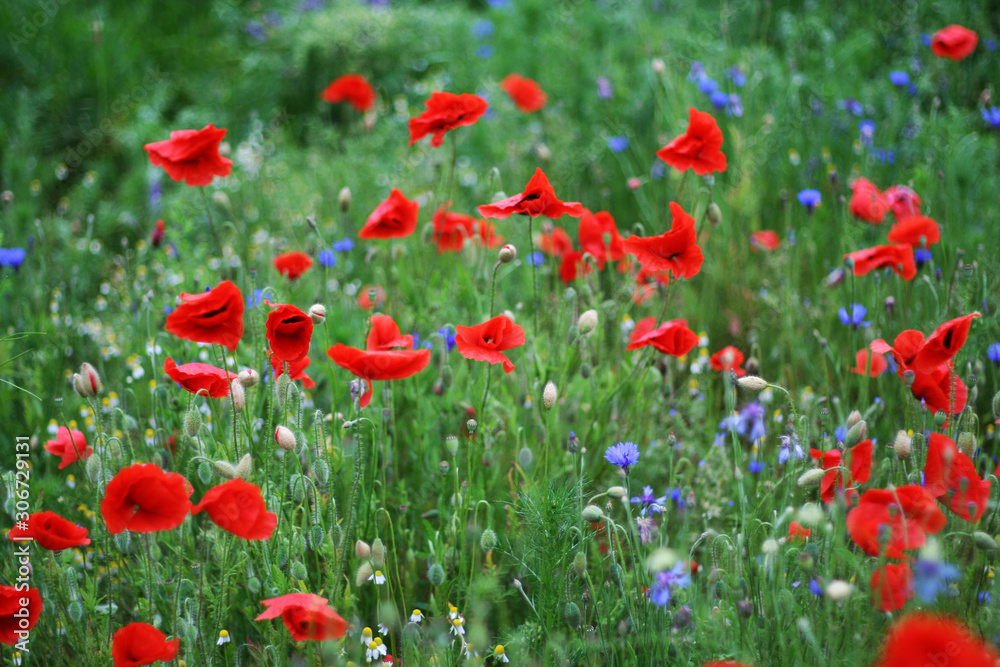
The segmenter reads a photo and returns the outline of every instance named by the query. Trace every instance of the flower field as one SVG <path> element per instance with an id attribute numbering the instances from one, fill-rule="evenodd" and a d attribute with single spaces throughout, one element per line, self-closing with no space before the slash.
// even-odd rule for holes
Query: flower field
<path id="1" fill-rule="evenodd" d="M 997 11 L 987 2 L 900 3 L 885 17 L 861 3 L 595 1 L 219 0 L 191 3 L 50 0 L 1 7 L 0 86 L 0 471 L 7 558 L 0 567 L 0 664 L 21 666 L 486 665 L 993 667 L 1000 665 L 1000 441 L 1000 260 Z"/>

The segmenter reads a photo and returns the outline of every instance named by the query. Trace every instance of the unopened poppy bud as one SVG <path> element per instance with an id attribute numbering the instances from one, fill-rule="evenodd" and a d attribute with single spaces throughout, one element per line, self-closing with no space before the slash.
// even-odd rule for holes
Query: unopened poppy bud
<path id="1" fill-rule="evenodd" d="M 284 404 L 287 399 L 290 382 L 290 374 L 282 372 L 281 375 L 278 375 L 274 384 L 276 396 L 279 406 L 284 406 Z"/>
<path id="2" fill-rule="evenodd" d="M 513 322 L 517 323 L 516 322 L 516 319 L 514 314 L 512 311 L 508 310 L 504 310 L 502 314 Z"/>
<path id="3" fill-rule="evenodd" d="M 489 551 L 495 548 L 498 542 L 498 538 L 496 532 L 490 528 L 484 530 L 481 536 L 480 543 L 482 550 Z"/>
<path id="4" fill-rule="evenodd" d="M 845 438 L 845 447 L 853 447 L 863 440 L 865 436 L 867 428 L 866 422 L 864 420 L 860 420 L 850 428 Z"/>
<path id="5" fill-rule="evenodd" d="M 355 546 L 355 553 L 358 558 L 365 559 L 370 558 L 371 554 L 371 546 L 366 542 L 362 540 L 357 540 Z"/>
<path id="6" fill-rule="evenodd" d="M 973 534 L 973 541 L 976 547 L 985 551 L 998 551 L 998 546 L 993 537 L 986 533 L 981 531 L 975 531 Z"/>
<path id="7" fill-rule="evenodd" d="M 326 318 L 326 309 L 324 305 L 318 303 L 313 305 L 309 308 L 308 315 L 314 324 L 322 324 Z"/>
<path id="8" fill-rule="evenodd" d="M 579 328 L 576 324 L 572 324 L 567 331 L 567 343 L 570 344 L 574 343 L 580 336 Z"/>
<path id="9" fill-rule="evenodd" d="M 621 486 L 612 486 L 607 489 L 607 495 L 612 498 L 619 499 L 623 497 L 627 494 L 627 490 Z"/>
<path id="10" fill-rule="evenodd" d="M 339 191 L 338 200 L 339 207 L 342 212 L 348 212 L 352 202 L 352 196 L 350 188 L 345 186 Z"/>
<path id="11" fill-rule="evenodd" d="M 828 583 L 824 592 L 827 598 L 834 602 L 841 602 L 850 596 L 852 591 L 851 585 L 847 582 L 840 580 L 834 580 Z"/>
<path id="12" fill-rule="evenodd" d="M 355 579 L 356 587 L 361 588 L 374 574 L 374 568 L 370 561 L 364 561 L 357 570 Z"/>
<path id="13" fill-rule="evenodd" d="M 539 160 L 546 162 L 550 161 L 551 156 L 551 152 L 545 143 L 540 143 L 536 148 L 536 154 Z"/>
<path id="14" fill-rule="evenodd" d="M 754 611 L 753 603 L 748 600 L 744 599 L 737 602 L 737 610 L 740 617 L 745 618 L 749 618 L 753 615 Z"/>
<path id="15" fill-rule="evenodd" d="M 896 303 L 894 297 L 889 296 L 884 300 L 884 305 L 887 315 L 891 317 L 894 311 Z"/>
<path id="16" fill-rule="evenodd" d="M 230 384 L 230 393 L 234 410 L 240 412 L 245 408 L 246 400 L 245 392 L 243 384 L 236 378 Z"/>
<path id="17" fill-rule="evenodd" d="M 194 406 L 185 413 L 183 424 L 185 432 L 189 437 L 196 437 L 200 430 L 202 423 L 202 417 L 200 412 Z"/>
<path id="18" fill-rule="evenodd" d="M 760 392 L 767 388 L 768 384 L 767 382 L 758 376 L 750 375 L 737 379 L 737 385 L 742 389 L 752 392 Z"/>
<path id="19" fill-rule="evenodd" d="M 748 373 L 752 375 L 757 375 L 759 372 L 759 361 L 756 356 L 751 356 L 746 359 L 745 367 Z"/>
<path id="20" fill-rule="evenodd" d="M 237 476 L 247 482 L 252 471 L 252 461 L 251 456 L 248 452 L 239 461 L 235 468 L 235 472 Z"/>
<path id="21" fill-rule="evenodd" d="M 713 201 L 708 207 L 707 212 L 707 216 L 710 223 L 714 228 L 722 222 L 722 215 L 720 207 Z"/>
<path id="22" fill-rule="evenodd" d="M 72 382 L 74 389 L 81 397 L 88 398 L 93 397 L 89 393 L 89 388 L 85 386 L 82 378 L 79 373 L 74 373 L 72 377 Z"/>
<path id="23" fill-rule="evenodd" d="M 585 379 L 589 379 L 592 372 L 592 368 L 590 364 L 586 362 L 581 364 L 580 371 L 580 375 Z"/>
<path id="24" fill-rule="evenodd" d="M 814 468 L 807 471 L 800 476 L 797 481 L 798 487 L 805 488 L 816 486 L 818 485 L 826 473 L 824 469 Z"/>
<path id="25" fill-rule="evenodd" d="M 551 410 L 555 405 L 557 398 L 557 389 L 555 384 L 550 379 L 546 384 L 543 390 L 542 399 L 543 407 L 547 410 Z"/>
<path id="26" fill-rule="evenodd" d="M 445 574 L 444 570 L 440 564 L 435 563 L 428 569 L 427 576 L 429 582 L 436 587 L 441 586 L 444 582 L 445 578 Z"/>
<path id="27" fill-rule="evenodd" d="M 934 420 L 935 424 L 939 427 L 943 426 L 947 420 L 947 413 L 943 410 L 938 410 L 934 415 Z"/>
<path id="28" fill-rule="evenodd" d="M 295 449 L 296 443 L 294 434 L 291 430 L 284 426 L 277 426 L 275 433 L 275 441 L 280 448 L 286 451 L 291 451 Z"/>
<path id="29" fill-rule="evenodd" d="M 660 58 L 654 58 L 652 61 L 652 68 L 655 73 L 660 74 L 664 74 L 666 67 L 664 61 Z"/>
<path id="30" fill-rule="evenodd" d="M 581 611 L 578 605 L 574 602 L 570 601 L 564 607 L 564 620 L 571 629 L 575 630 L 580 627 L 581 619 Z"/>
<path id="31" fill-rule="evenodd" d="M 100 376 L 94 367 L 89 363 L 85 362 L 81 364 L 79 373 L 81 377 L 82 384 L 91 397 L 101 393 L 103 387 Z"/>
<path id="32" fill-rule="evenodd" d="M 855 409 L 850 412 L 847 418 L 847 425 L 849 429 L 852 428 L 862 420 L 862 416 L 859 411 Z"/>
<path id="33" fill-rule="evenodd" d="M 216 460 L 213 465 L 216 472 L 218 474 L 222 477 L 228 480 L 234 479 L 237 475 L 235 467 L 227 461 L 221 460 Z"/>
<path id="34" fill-rule="evenodd" d="M 893 447 L 896 454 L 900 459 L 908 459 L 912 450 L 912 440 L 905 431 L 899 429 L 894 440 Z"/>
<path id="35" fill-rule="evenodd" d="M 977 447 L 976 439 L 973 433 L 967 431 L 963 431 L 958 436 L 957 440 L 958 450 L 971 459 L 974 455 Z"/>
<path id="36" fill-rule="evenodd" d="M 624 569 L 616 562 L 609 567 L 609 579 L 618 586 L 622 586 L 624 579 Z"/>
<path id="37" fill-rule="evenodd" d="M 231 206 L 230 200 L 227 194 L 224 191 L 218 190 L 214 192 L 212 197 L 213 203 L 217 206 L 224 209 L 229 210 Z"/>
<path id="38" fill-rule="evenodd" d="M 260 375 L 256 370 L 250 369 L 239 371 L 238 377 L 240 382 L 244 388 L 250 388 L 256 385 L 260 380 Z"/>
<path id="39" fill-rule="evenodd" d="M 578 551 L 574 557 L 572 568 L 578 577 L 582 577 L 586 573 L 587 567 L 587 561 L 586 554 L 582 551 Z"/>
<path id="40" fill-rule="evenodd" d="M 372 544 L 371 550 L 372 556 L 375 566 L 380 567 L 385 564 L 385 556 L 386 552 L 384 544 L 380 538 L 376 538 Z"/>
<path id="41" fill-rule="evenodd" d="M 593 331 L 597 326 L 599 322 L 599 317 L 598 312 L 593 308 L 582 313 L 578 319 L 577 323 L 577 327 L 581 336 L 586 335 Z"/>
<path id="42" fill-rule="evenodd" d="M 506 264 L 514 261 L 517 257 L 517 251 L 515 246 L 511 244 L 503 245 L 498 252 L 498 261 L 503 264 Z"/>
<path id="43" fill-rule="evenodd" d="M 604 512 L 599 506 L 591 504 L 585 507 L 582 511 L 582 518 L 586 521 L 591 523 L 600 521 L 604 516 Z"/>

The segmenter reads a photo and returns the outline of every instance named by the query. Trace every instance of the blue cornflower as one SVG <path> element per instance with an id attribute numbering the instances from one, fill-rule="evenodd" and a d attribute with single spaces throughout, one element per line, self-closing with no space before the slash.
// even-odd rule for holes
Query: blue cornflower
<path id="1" fill-rule="evenodd" d="M 280 29 L 282 22 L 280 15 L 274 11 L 269 11 L 264 17 L 264 22 L 269 26 L 275 29 Z"/>
<path id="2" fill-rule="evenodd" d="M 640 453 L 636 444 L 631 442 L 619 442 L 618 444 L 610 446 L 606 452 L 605 459 L 612 464 L 620 467 L 627 473 L 630 466 L 634 465 L 640 457 Z"/>
<path id="3" fill-rule="evenodd" d="M 693 61 L 687 78 L 689 82 L 696 82 L 705 77 L 706 75 L 703 64 L 699 61 Z"/>
<path id="4" fill-rule="evenodd" d="M 989 359 L 999 366 L 1000 366 L 1000 342 L 994 343 L 988 346 L 987 351 L 987 355 Z"/>
<path id="5" fill-rule="evenodd" d="M 17 248 L 0 248 L 0 267 L 6 267 L 8 266 L 16 269 L 19 268 L 26 258 L 26 249 L 19 247 Z"/>
<path id="6" fill-rule="evenodd" d="M 263 290 L 255 289 L 252 295 L 248 295 L 246 300 L 248 308 L 252 308 L 261 304 L 263 299 Z"/>
<path id="7" fill-rule="evenodd" d="M 861 144 L 870 146 L 872 143 L 876 125 L 874 121 L 870 119 L 865 119 L 858 122 Z"/>
<path id="8" fill-rule="evenodd" d="M 817 596 L 823 596 L 823 591 L 819 583 L 816 579 L 812 579 L 809 584 L 809 588 L 812 593 Z"/>
<path id="9" fill-rule="evenodd" d="M 924 264 L 931 261 L 932 257 L 931 251 L 926 248 L 916 248 L 914 251 L 914 257 L 915 263 L 918 268 Z"/>
<path id="10" fill-rule="evenodd" d="M 804 458 L 804 453 L 800 443 L 797 437 L 793 440 L 792 436 L 784 435 L 779 436 L 781 444 L 778 456 L 778 463 L 781 465 L 785 464 L 793 453 L 796 458 L 800 460 Z"/>
<path id="11" fill-rule="evenodd" d="M 844 442 L 846 439 L 847 429 L 843 426 L 838 426 L 835 430 L 835 437 L 838 442 Z"/>
<path id="12" fill-rule="evenodd" d="M 602 99 L 608 99 L 612 97 L 612 90 L 610 82 L 606 77 L 599 77 L 596 81 L 598 89 L 598 97 Z"/>
<path id="13" fill-rule="evenodd" d="M 709 77 L 705 76 L 698 80 L 697 86 L 700 92 L 707 95 L 710 95 L 718 90 L 719 86 L 715 80 Z"/>
<path id="14" fill-rule="evenodd" d="M 746 435 L 751 442 L 766 436 L 766 428 L 764 422 L 765 409 L 759 402 L 753 402 L 746 405 L 740 412 L 739 416 L 740 420 L 740 424 L 738 428 L 739 435 Z"/>
<path id="15" fill-rule="evenodd" d="M 852 98 L 847 98 L 837 102 L 838 108 L 843 109 L 854 115 L 859 117 L 864 113 L 864 109 L 860 102 Z"/>
<path id="16" fill-rule="evenodd" d="M 335 252 L 346 252 L 352 250 L 354 246 L 354 242 L 352 238 L 347 237 L 339 241 L 333 243 L 332 248 Z"/>
<path id="17" fill-rule="evenodd" d="M 684 588 L 690 585 L 691 581 L 687 566 L 682 560 L 669 570 L 658 573 L 649 592 L 650 600 L 657 606 L 664 607 L 670 602 L 672 589 L 679 587 Z"/>
<path id="18" fill-rule="evenodd" d="M 147 201 L 149 208 L 154 212 L 159 210 L 162 197 L 162 184 L 161 180 L 157 179 L 150 184 L 148 192 Z"/>
<path id="19" fill-rule="evenodd" d="M 862 320 L 867 313 L 866 307 L 860 304 L 854 303 L 850 305 L 850 311 L 846 308 L 840 308 L 838 314 L 841 321 L 844 325 L 850 325 L 856 330 L 859 328 L 866 328 L 871 326 L 872 322 Z"/>
<path id="20" fill-rule="evenodd" d="M 267 33 L 263 24 L 258 21 L 254 20 L 247 23 L 245 27 L 245 32 L 257 41 L 264 41 L 267 37 Z"/>
<path id="21" fill-rule="evenodd" d="M 710 94 L 710 102 L 716 109 L 723 109 L 728 105 L 729 99 L 729 95 L 723 91 L 718 90 Z"/>
<path id="22" fill-rule="evenodd" d="M 297 8 L 299 12 L 308 12 L 315 11 L 322 8 L 324 0 L 302 0 L 299 4 Z"/>
<path id="23" fill-rule="evenodd" d="M 988 109 L 982 109 L 982 116 L 985 121 L 989 123 L 992 129 L 1000 129 L 1000 110 L 996 106 L 992 106 Z"/>
<path id="24" fill-rule="evenodd" d="M 991 51 L 997 51 L 997 40 L 993 38 L 988 38 L 984 40 L 984 46 L 986 50 Z"/>
<path id="25" fill-rule="evenodd" d="M 889 73 L 889 78 L 891 83 L 896 86 L 902 87 L 910 83 L 910 78 L 908 72 L 896 70 Z"/>
<path id="26" fill-rule="evenodd" d="M 651 165 L 650 171 L 650 177 L 655 180 L 661 179 L 665 176 L 666 172 L 666 167 L 665 163 L 658 159 Z"/>
<path id="27" fill-rule="evenodd" d="M 631 497 L 630 502 L 634 504 L 642 504 L 641 512 L 644 516 L 648 508 L 649 511 L 659 513 L 663 511 L 662 507 L 667 501 L 667 495 L 657 498 L 653 493 L 652 487 L 648 486 L 643 486 L 643 495 L 636 497 Z"/>
<path id="28" fill-rule="evenodd" d="M 725 109 L 726 114 L 738 117 L 742 117 L 744 112 L 742 104 L 741 98 L 738 94 L 734 93 L 728 96 L 728 102 Z"/>
<path id="29" fill-rule="evenodd" d="M 918 559 L 915 563 L 913 569 L 913 588 L 918 597 L 925 603 L 933 603 L 939 593 L 950 594 L 948 582 L 960 578 L 959 570 L 955 566 L 942 562 Z"/>
<path id="30" fill-rule="evenodd" d="M 528 262 L 533 266 L 540 266 L 545 260 L 545 256 L 541 251 L 536 251 L 528 257 Z"/>
<path id="31" fill-rule="evenodd" d="M 485 39 L 493 35 L 495 31 L 495 26 L 493 22 L 488 19 L 479 19 L 473 23 L 471 30 L 473 37 L 480 40 Z"/>
<path id="32" fill-rule="evenodd" d="M 481 59 L 486 59 L 490 58 L 494 54 L 494 50 L 492 46 L 488 44 L 484 44 L 477 47 L 476 52 L 477 57 Z"/>
<path id="33" fill-rule="evenodd" d="M 494 8 L 503 8 L 508 6 L 509 0 L 487 0 L 487 4 Z"/>
<path id="34" fill-rule="evenodd" d="M 921 33 L 920 37 L 922 44 L 926 47 L 930 47 L 932 39 L 930 33 Z"/>
<path id="35" fill-rule="evenodd" d="M 452 331 L 450 327 L 446 326 L 438 330 L 438 333 L 442 335 L 448 354 L 452 351 L 456 344 L 456 333 Z"/>
<path id="36" fill-rule="evenodd" d="M 738 66 L 734 66 L 725 70 L 725 75 L 736 87 L 743 87 L 747 81 L 747 77 Z"/>
<path id="37" fill-rule="evenodd" d="M 612 152 L 619 153 L 625 150 L 629 147 L 629 142 L 626 136 L 612 136 L 608 138 L 607 143 L 608 147 Z"/>
<path id="38" fill-rule="evenodd" d="M 335 267 L 336 263 L 336 257 L 333 250 L 329 249 L 324 249 L 318 252 L 318 260 L 320 265 L 327 268 Z"/>
<path id="39" fill-rule="evenodd" d="M 749 471 L 753 474 L 758 474 L 764 471 L 766 465 L 764 462 L 757 459 L 751 459 L 748 466 Z"/>
<path id="40" fill-rule="evenodd" d="M 820 204 L 821 200 L 821 194 L 818 190 L 812 189 L 805 189 L 798 193 L 798 199 L 801 204 L 805 206 L 810 214 L 811 214 L 816 206 Z"/>

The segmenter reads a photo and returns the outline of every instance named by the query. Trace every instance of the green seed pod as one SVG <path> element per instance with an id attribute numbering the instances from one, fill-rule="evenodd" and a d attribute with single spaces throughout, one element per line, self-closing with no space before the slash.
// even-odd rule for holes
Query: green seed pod
<path id="1" fill-rule="evenodd" d="M 458 439 L 455 435 L 450 435 L 445 438 L 444 445 L 447 451 L 451 456 L 455 456 L 457 453 L 459 445 Z"/>
<path id="2" fill-rule="evenodd" d="M 384 544 L 380 538 L 376 538 L 373 542 L 371 547 L 372 559 L 376 567 L 382 567 L 385 563 L 385 558 L 386 552 Z"/>
<path id="3" fill-rule="evenodd" d="M 943 410 L 938 410 L 934 415 L 934 420 L 935 424 L 939 427 L 943 426 L 947 420 L 947 413 Z"/>
<path id="4" fill-rule="evenodd" d="M 482 533 L 480 541 L 481 548 L 485 551 L 489 551 L 495 548 L 498 542 L 497 534 L 493 529 L 487 528 Z"/>
<path id="5" fill-rule="evenodd" d="M 612 563 L 609 569 L 609 577 L 612 582 L 619 586 L 622 586 L 624 582 L 624 569 L 617 563 Z"/>
<path id="6" fill-rule="evenodd" d="M 307 579 L 308 576 L 308 572 L 304 564 L 300 561 L 294 561 L 290 569 L 290 572 L 293 578 L 298 581 Z"/>
<path id="7" fill-rule="evenodd" d="M 329 466 L 325 460 L 319 459 L 313 464 L 313 477 L 319 486 L 325 486 L 329 480 L 330 472 Z"/>
<path id="8" fill-rule="evenodd" d="M 445 578 L 445 573 L 443 568 L 439 564 L 435 563 L 428 569 L 427 576 L 428 580 L 431 584 L 433 586 L 437 587 L 443 585 Z"/>
<path id="9" fill-rule="evenodd" d="M 567 624 L 571 629 L 575 630 L 580 627 L 581 619 L 581 612 L 579 607 L 575 602 L 569 601 L 564 607 L 564 618 Z"/>
<path id="10" fill-rule="evenodd" d="M 184 431 L 188 436 L 193 438 L 197 436 L 201 428 L 202 422 L 202 417 L 200 412 L 192 404 L 192 408 L 188 410 L 185 414 L 183 422 Z"/>
<path id="11" fill-rule="evenodd" d="M 212 480 L 212 467 L 208 464 L 210 463 L 202 461 L 197 468 L 197 476 L 203 484 L 209 485 Z"/>

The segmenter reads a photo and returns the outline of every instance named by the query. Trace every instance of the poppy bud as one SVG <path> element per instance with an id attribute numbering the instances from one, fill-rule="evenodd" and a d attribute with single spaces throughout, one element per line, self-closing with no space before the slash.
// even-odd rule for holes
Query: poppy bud
<path id="1" fill-rule="evenodd" d="M 482 550 L 489 551 L 496 547 L 498 540 L 496 532 L 492 528 L 487 528 L 481 535 L 480 543 Z"/>
<path id="2" fill-rule="evenodd" d="M 314 463 L 312 471 L 313 473 L 313 477 L 316 481 L 318 485 L 323 486 L 328 482 L 330 473 L 329 465 L 324 459 L 319 459 Z"/>
<path id="3" fill-rule="evenodd" d="M 283 407 L 287 399 L 290 382 L 290 373 L 283 373 L 278 376 L 274 384 L 275 388 L 276 398 L 279 406 Z"/>
<path id="4" fill-rule="evenodd" d="M 865 420 L 860 420 L 853 426 L 849 430 L 845 438 L 845 447 L 852 447 L 858 444 L 865 437 L 867 426 Z"/>
<path id="5" fill-rule="evenodd" d="M 313 305 L 309 308 L 308 315 L 314 324 L 322 324 L 326 318 L 326 309 L 324 305 L 318 303 Z"/>
<path id="6" fill-rule="evenodd" d="M 574 343 L 580 336 L 579 328 L 576 324 L 572 324 L 567 331 L 567 343 L 570 344 Z"/>
<path id="7" fill-rule="evenodd" d="M 627 495 L 627 491 L 624 487 L 620 486 L 612 486 L 607 489 L 607 495 L 612 498 L 619 499 Z"/>
<path id="8" fill-rule="evenodd" d="M 245 481 L 248 479 L 252 470 L 252 460 L 250 454 L 246 453 L 239 461 L 235 468 L 236 475 Z"/>
<path id="9" fill-rule="evenodd" d="M 912 440 L 905 431 L 899 430 L 896 435 L 893 445 L 894 450 L 897 456 L 901 459 L 908 459 L 912 450 Z"/>
<path id="10" fill-rule="evenodd" d="M 543 390 L 542 399 L 543 407 L 547 410 L 551 410 L 555 404 L 557 399 L 557 389 L 554 383 L 550 380 L 546 384 Z"/>
<path id="11" fill-rule="evenodd" d="M 513 322 L 517 323 L 516 322 L 516 319 L 514 314 L 512 311 L 508 310 L 504 310 L 502 314 Z"/>
<path id="12" fill-rule="evenodd" d="M 582 551 L 578 551 L 574 557 L 572 568 L 578 577 L 583 577 L 587 569 L 587 561 L 586 554 Z"/>
<path id="13" fill-rule="evenodd" d="M 985 551 L 998 551 L 998 546 L 993 537 L 986 533 L 981 531 L 975 531 L 973 534 L 973 541 L 976 547 Z"/>
<path id="14" fill-rule="evenodd" d="M 183 423 L 184 429 L 187 435 L 193 438 L 197 436 L 200 430 L 202 423 L 202 417 L 200 412 L 193 406 L 186 412 Z"/>
<path id="15" fill-rule="evenodd" d="M 374 563 L 378 568 L 385 564 L 385 548 L 383 543 L 380 538 L 376 538 L 372 544 L 371 550 Z"/>
<path id="16" fill-rule="evenodd" d="M 238 379 L 244 388 L 250 388 L 256 385 L 260 381 L 260 376 L 258 372 L 252 369 L 247 369 L 239 372 Z"/>
<path id="17" fill-rule="evenodd" d="M 582 313 L 578 319 L 577 325 L 580 335 L 587 335 L 596 328 L 599 322 L 598 311 L 591 309 Z"/>
<path id="18" fill-rule="evenodd" d="M 229 197 L 224 191 L 218 190 L 212 195 L 212 200 L 215 205 L 221 208 L 228 210 L 231 208 L 231 203 Z"/>
<path id="19" fill-rule="evenodd" d="M 543 162 L 548 162 L 551 157 L 551 152 L 549 148 L 544 143 L 540 143 L 536 148 L 536 154 L 539 160 Z"/>
<path id="20" fill-rule="evenodd" d="M 222 460 L 214 461 L 214 469 L 220 476 L 228 480 L 234 479 L 237 475 L 235 467 L 227 461 Z"/>
<path id="21" fill-rule="evenodd" d="M 355 546 L 355 553 L 358 558 L 365 559 L 369 558 L 371 555 L 371 549 L 370 545 L 366 542 L 362 540 L 357 540 Z"/>
<path id="22" fill-rule="evenodd" d="M 79 375 L 83 393 L 80 388 L 76 388 L 76 380 L 74 377 L 74 384 L 78 393 L 85 397 L 93 397 L 102 392 L 103 386 L 99 375 L 96 370 L 91 364 L 85 362 L 81 364 Z"/>
<path id="23" fill-rule="evenodd" d="M 236 412 L 240 412 L 245 408 L 246 400 L 245 392 L 243 384 L 237 378 L 232 381 L 230 385 L 230 393 L 233 407 Z"/>
<path id="24" fill-rule="evenodd" d="M 753 615 L 754 611 L 753 603 L 748 600 L 744 599 L 737 602 L 737 609 L 738 613 L 741 618 L 749 618 Z"/>
<path id="25" fill-rule="evenodd" d="M 340 210 L 345 213 L 349 210 L 352 200 L 351 190 L 346 185 L 339 191 L 338 200 Z"/>
<path id="26" fill-rule="evenodd" d="M 622 586 L 624 579 L 624 572 L 622 567 L 616 562 L 609 567 L 609 579 L 618 586 Z"/>
<path id="27" fill-rule="evenodd" d="M 428 580 L 433 586 L 437 587 L 442 585 L 445 579 L 445 574 L 444 570 L 440 564 L 435 563 L 428 569 L 427 576 Z"/>
<path id="28" fill-rule="evenodd" d="M 797 485 L 802 488 L 817 486 L 827 472 L 825 470 L 818 468 L 814 468 L 807 471 L 800 476 L 797 481 Z"/>
<path id="29" fill-rule="evenodd" d="M 652 61 L 652 68 L 655 73 L 659 74 L 663 74 L 666 68 L 664 61 L 660 58 L 654 58 Z"/>
<path id="30" fill-rule="evenodd" d="M 533 453 L 531 449 L 526 446 L 522 447 L 518 454 L 518 461 L 519 465 L 523 468 L 527 468 L 531 464 L 533 460 Z"/>
<path id="31" fill-rule="evenodd" d="M 957 441 L 958 449 L 964 454 L 971 459 L 974 455 L 977 447 L 976 439 L 973 433 L 967 431 L 963 431 L 958 436 Z"/>
<path id="32" fill-rule="evenodd" d="M 296 445 L 295 436 L 291 430 L 284 426 L 277 426 L 275 433 L 275 441 L 280 448 L 286 451 L 290 451 L 294 450 Z"/>
<path id="33" fill-rule="evenodd" d="M 517 257 L 517 251 L 515 246 L 511 244 L 503 245 L 498 252 L 498 261 L 502 264 L 506 264 L 514 261 Z"/>
<path id="34" fill-rule="evenodd" d="M 767 382 L 758 376 L 750 375 L 737 379 L 737 385 L 742 389 L 753 392 L 760 392 L 767 388 L 768 384 Z"/>
<path id="35" fill-rule="evenodd" d="M 581 612 L 579 607 L 575 602 L 569 601 L 564 607 L 564 620 L 571 629 L 575 630 L 580 627 L 581 619 Z"/>
<path id="36" fill-rule="evenodd" d="M 586 521 L 592 523 L 600 521 L 604 516 L 604 512 L 599 506 L 591 504 L 585 507 L 582 512 L 582 518 Z"/>
<path id="37" fill-rule="evenodd" d="M 101 455 L 91 455 L 86 462 L 85 469 L 87 477 L 93 484 L 98 485 L 102 484 L 102 466 L 103 464 Z"/>
<path id="38" fill-rule="evenodd" d="M 852 428 L 862 420 L 862 417 L 859 411 L 855 409 L 850 412 L 847 418 L 847 424 L 848 428 Z"/>
<path id="39" fill-rule="evenodd" d="M 720 207 L 713 201 L 708 207 L 707 212 L 707 216 L 710 223 L 713 227 L 718 226 L 723 220 Z"/>
<path id="40" fill-rule="evenodd" d="M 356 580 L 355 578 L 356 587 L 360 588 L 374 575 L 374 569 L 372 565 L 369 561 L 366 561 L 361 564 L 356 573 Z"/>
<path id="41" fill-rule="evenodd" d="M 841 580 L 834 580 L 828 583 L 824 592 L 827 598 L 834 602 L 841 602 L 851 595 L 852 589 L 850 584 Z"/>

